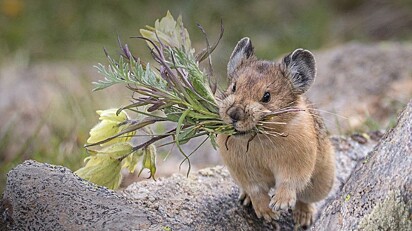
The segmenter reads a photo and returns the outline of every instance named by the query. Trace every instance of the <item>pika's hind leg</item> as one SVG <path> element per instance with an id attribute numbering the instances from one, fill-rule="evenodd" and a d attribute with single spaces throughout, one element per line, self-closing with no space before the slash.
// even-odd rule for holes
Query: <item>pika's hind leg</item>
<path id="1" fill-rule="evenodd" d="M 300 225 L 303 229 L 307 229 L 313 222 L 314 216 L 316 210 L 313 204 L 311 203 L 306 203 L 298 200 L 296 204 L 295 208 L 293 211 L 293 220 L 294 218 L 295 225 Z"/>

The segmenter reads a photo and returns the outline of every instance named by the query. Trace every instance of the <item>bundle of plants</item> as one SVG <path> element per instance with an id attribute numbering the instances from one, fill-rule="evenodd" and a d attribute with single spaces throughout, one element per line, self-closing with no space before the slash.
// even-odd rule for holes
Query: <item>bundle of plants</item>
<path id="1" fill-rule="evenodd" d="M 208 140 L 212 143 L 213 147 L 217 146 L 215 141 L 217 134 L 235 135 L 236 131 L 232 125 L 224 123 L 219 115 L 218 100 L 215 96 L 217 88 L 216 82 L 212 76 L 211 54 L 218 44 L 223 34 L 223 26 L 218 39 L 213 45 L 209 44 L 205 31 L 198 25 L 205 38 L 206 48 L 196 54 L 192 47 L 188 32 L 183 25 L 182 18 L 174 19 L 172 15 L 168 12 L 164 18 L 156 21 L 154 27 L 149 26 L 140 30 L 141 36 L 134 37 L 146 41 L 154 61 L 146 63 L 132 53 L 126 45 L 121 44 L 120 39 L 121 55 L 115 60 L 105 51 L 108 61 L 108 65 L 98 64 L 97 69 L 105 78 L 95 83 L 95 90 L 101 90 L 116 84 L 124 84 L 131 93 L 132 99 L 130 104 L 120 108 L 97 111 L 100 121 L 96 126 L 91 129 L 89 138 L 86 145 L 89 155 L 85 160 L 87 165 L 75 172 L 81 177 L 97 184 L 114 189 L 118 187 L 122 179 L 121 168 L 127 168 L 132 174 L 138 166 L 141 167 L 139 174 L 145 169 L 150 170 L 150 176 L 154 178 L 156 170 L 156 147 L 175 144 L 189 164 L 188 173 L 190 169 L 189 156 Z M 203 141 L 187 155 L 180 147 L 195 137 L 204 137 Z M 155 134 L 151 128 L 157 124 L 166 123 L 172 124 L 173 128 L 161 134 Z M 203 61 L 207 61 L 207 71 L 202 70 L 199 64 Z M 267 119 L 274 115 L 268 114 Z"/>

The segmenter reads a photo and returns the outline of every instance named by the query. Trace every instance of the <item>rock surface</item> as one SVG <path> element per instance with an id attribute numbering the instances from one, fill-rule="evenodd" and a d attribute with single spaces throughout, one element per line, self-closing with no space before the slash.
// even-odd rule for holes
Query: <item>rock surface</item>
<path id="1" fill-rule="evenodd" d="M 359 162 L 348 180 L 344 185 L 340 193 L 336 195 L 335 199 L 328 204 L 312 229 L 313 230 L 412 230 L 412 116 L 412 99 L 399 118 L 397 126 L 390 132 L 388 133 L 366 158 L 363 162 Z"/>
<path id="2" fill-rule="evenodd" d="M 146 212 L 143 210 L 131 207 L 131 203 L 123 198 L 118 194 L 105 188 L 94 185 L 79 178 L 66 168 L 59 166 L 54 166 L 33 161 L 26 161 L 9 172 L 7 188 L 4 194 L 1 211 L 2 217 L 0 224 L 12 230 L 116 230 L 120 227 L 125 230 L 132 229 L 139 229 L 148 223 Z"/>
<path id="3" fill-rule="evenodd" d="M 317 76 L 314 84 L 308 92 L 309 98 L 319 108 L 328 128 L 332 134 L 346 133 L 355 130 L 367 130 L 371 128 L 365 125 L 372 122 L 381 127 L 386 127 L 405 106 L 412 97 L 412 43 L 393 43 L 387 42 L 374 44 L 350 43 L 330 49 L 314 52 L 317 63 Z"/>
<path id="4" fill-rule="evenodd" d="M 267 223 L 257 218 L 254 214 L 252 208 L 243 208 L 237 201 L 238 189 L 224 167 L 207 168 L 192 174 L 188 177 L 178 174 L 168 178 L 161 178 L 156 181 L 149 180 L 135 183 L 121 191 L 116 192 L 89 183 L 79 178 L 66 168 L 32 161 L 26 161 L 8 173 L 7 186 L 0 209 L 1 218 L 0 225 L 11 230 L 26 230 L 30 229 L 39 230 L 78 230 L 82 229 L 93 230 L 273 230 L 277 229 L 286 230 L 294 230 L 290 214 L 285 213 L 283 217 L 276 223 Z M 338 175 L 334 189 L 327 201 L 332 199 L 334 194 L 340 191 L 343 185 L 358 162 L 363 159 L 376 143 L 373 139 L 362 138 L 332 138 L 337 150 L 337 167 Z M 323 202 L 317 206 L 322 210 Z"/>

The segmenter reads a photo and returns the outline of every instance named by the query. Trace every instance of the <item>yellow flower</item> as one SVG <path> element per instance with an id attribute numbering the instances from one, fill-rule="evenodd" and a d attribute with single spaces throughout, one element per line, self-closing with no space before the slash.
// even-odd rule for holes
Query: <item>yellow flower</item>
<path id="1" fill-rule="evenodd" d="M 111 157 L 108 155 L 100 154 L 99 154 L 86 158 L 88 161 L 86 165 L 75 172 L 78 176 L 84 179 L 94 183 L 98 185 L 104 186 L 111 189 L 115 189 L 119 187 L 122 178 L 121 171 L 121 161 L 116 158 Z"/>
<path id="2" fill-rule="evenodd" d="M 142 150 L 138 150 L 133 153 L 127 156 L 123 161 L 123 168 L 127 168 L 128 169 L 130 173 L 134 173 L 135 170 L 140 159 L 143 154 L 143 152 Z"/>
<path id="3" fill-rule="evenodd" d="M 105 120 L 117 122 L 123 122 L 129 119 L 129 117 L 125 111 L 123 109 L 117 116 L 116 112 L 117 114 L 118 109 L 114 108 L 111 109 L 101 110 L 96 111 L 96 113 L 100 115 L 99 119 L 101 120 Z"/>
<path id="4" fill-rule="evenodd" d="M 137 163 L 139 155 L 139 151 L 134 151 L 133 147 L 130 143 L 126 142 L 116 143 L 109 146 L 103 147 L 100 151 L 95 151 L 89 156 L 84 160 L 87 161 L 86 165 L 75 172 L 78 176 L 84 179 L 99 185 L 104 186 L 111 189 L 116 189 L 120 185 L 122 177 L 121 172 L 122 162 L 130 157 L 136 156 L 136 160 L 134 159 L 129 163 L 128 168 L 131 169 L 131 165 L 134 164 L 134 168 Z"/>
<path id="5" fill-rule="evenodd" d="M 87 143 L 91 144 L 103 141 L 111 137 L 116 135 L 125 129 L 128 125 L 129 117 L 125 111 L 121 111 L 117 116 L 118 109 L 108 109 L 106 110 L 99 110 L 95 112 L 100 115 L 99 120 L 102 120 L 98 124 L 93 127 L 89 132 L 90 136 L 87 141 Z M 110 140 L 106 142 L 101 144 L 101 146 L 107 146 L 116 143 L 125 142 L 131 139 L 135 132 L 131 132 Z"/>
<path id="6" fill-rule="evenodd" d="M 133 152 L 133 147 L 130 143 L 126 142 L 122 142 L 120 143 L 116 143 L 109 146 L 103 147 L 101 150 L 97 151 L 97 154 L 107 155 L 113 158 L 120 159 L 121 159 L 130 154 Z"/>

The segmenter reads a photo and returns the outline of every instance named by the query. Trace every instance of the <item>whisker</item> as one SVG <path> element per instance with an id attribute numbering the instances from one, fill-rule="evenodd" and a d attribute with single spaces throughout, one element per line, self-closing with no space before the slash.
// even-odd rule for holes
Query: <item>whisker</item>
<path id="1" fill-rule="evenodd" d="M 309 111 L 305 112 L 316 118 L 318 118 L 324 121 L 330 122 L 332 123 L 336 121 L 334 120 L 333 120 L 327 117 L 323 117 L 320 115 L 319 114 L 311 113 Z"/>
<path id="2" fill-rule="evenodd" d="M 267 128 L 272 130 L 276 128 L 274 127 L 270 124 L 259 124 L 260 127 Z"/>
<path id="3" fill-rule="evenodd" d="M 274 147 L 275 145 L 273 141 L 272 142 L 271 136 L 270 138 L 267 134 L 263 133 L 259 133 L 265 136 L 272 144 Z M 277 137 L 275 134 L 274 137 Z M 260 139 L 259 135 L 258 138 Z"/>
<path id="4" fill-rule="evenodd" d="M 270 133 L 270 134 L 283 137 L 287 137 L 288 135 L 284 133 L 281 133 L 273 129 L 275 129 L 275 128 L 267 126 L 266 126 L 263 124 L 258 124 L 258 126 L 263 129 L 260 129 L 260 130 L 262 134 L 266 133 Z"/>
<path id="5" fill-rule="evenodd" d="M 282 108 L 280 108 L 280 110 L 288 108 L 292 108 L 296 106 L 290 106 L 293 105 L 297 102 L 295 101 L 293 101 L 291 102 L 284 107 Z"/>
<path id="6" fill-rule="evenodd" d="M 341 118 L 345 119 L 349 119 L 347 117 L 340 115 L 339 114 L 324 110 L 320 109 L 319 110 L 316 106 L 316 104 L 312 103 L 311 104 L 307 104 L 308 109 L 311 110 L 320 112 L 329 114 L 334 115 Z"/>
<path id="7" fill-rule="evenodd" d="M 265 115 L 263 119 L 271 117 L 282 114 L 292 112 L 296 112 L 305 111 L 304 109 L 296 108 L 297 107 L 293 107 L 291 108 L 283 109 L 272 112 L 269 113 Z"/>
<path id="8" fill-rule="evenodd" d="M 291 102 L 286 106 L 288 106 L 296 103 L 296 101 L 293 101 Z"/>
<path id="9" fill-rule="evenodd" d="M 287 134 L 278 132 L 273 130 L 273 128 L 264 126 L 261 127 L 265 129 L 266 130 L 262 130 L 260 131 L 272 134 L 275 134 L 282 137 L 286 137 L 288 136 Z"/>
<path id="10" fill-rule="evenodd" d="M 291 102 L 291 103 L 285 106 L 286 107 L 279 108 L 275 111 L 273 112 L 268 110 L 262 111 L 260 109 L 256 108 L 251 108 L 252 112 L 263 112 L 264 114 L 262 120 L 267 119 L 272 119 L 267 117 L 269 117 L 278 115 L 286 113 L 293 112 L 305 111 L 304 109 L 298 108 L 294 106 L 288 106 L 291 105 L 295 102 Z"/>
<path id="11" fill-rule="evenodd" d="M 270 133 L 265 131 L 261 131 L 262 134 L 267 136 L 278 137 L 278 135 L 276 134 Z"/>
<path id="12" fill-rule="evenodd" d="M 343 116 L 336 113 L 331 112 L 324 110 L 314 108 L 310 108 L 308 109 L 312 110 L 328 114 L 333 115 L 339 117 L 343 119 L 346 119 L 347 121 L 348 117 Z"/>
<path id="13" fill-rule="evenodd" d="M 262 149 L 264 149 L 263 144 L 259 136 L 257 135 L 258 138 L 261 145 Z M 255 127 L 256 134 L 260 133 L 260 131 L 255 125 L 254 129 Z"/>
<path id="14" fill-rule="evenodd" d="M 277 109 L 280 110 L 282 110 L 294 108 L 298 108 L 294 106 L 286 106 L 282 108 Z"/>
<path id="15" fill-rule="evenodd" d="M 261 123 L 261 125 L 268 124 L 273 124 L 282 125 L 286 125 L 287 123 L 286 122 L 282 122 L 270 121 L 260 121 L 257 123 Z"/>

